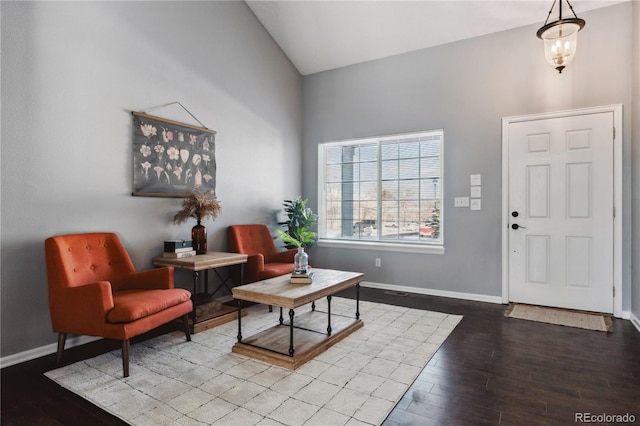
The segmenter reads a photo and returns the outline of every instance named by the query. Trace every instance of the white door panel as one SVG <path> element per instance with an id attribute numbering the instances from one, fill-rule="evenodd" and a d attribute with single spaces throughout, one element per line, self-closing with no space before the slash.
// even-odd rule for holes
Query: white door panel
<path id="1" fill-rule="evenodd" d="M 518 229 L 509 228 L 509 299 L 516 302 L 613 313 L 613 190 L 614 186 L 613 163 L 613 112 L 606 112 L 521 122 L 509 123 L 509 201 L 510 225 L 518 224 Z"/>

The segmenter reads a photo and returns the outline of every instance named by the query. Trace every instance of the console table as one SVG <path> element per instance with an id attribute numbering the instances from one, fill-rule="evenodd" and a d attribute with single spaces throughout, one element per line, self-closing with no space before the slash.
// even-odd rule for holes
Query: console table
<path id="1" fill-rule="evenodd" d="M 220 273 L 220 268 L 238 265 L 240 266 L 240 283 L 243 279 L 243 267 L 249 257 L 245 254 L 222 252 L 207 252 L 209 253 L 182 258 L 171 258 L 160 256 L 153 259 L 154 266 L 171 266 L 178 269 L 188 270 L 193 272 L 193 289 L 192 293 L 193 309 L 191 317 L 192 333 L 196 333 L 236 319 L 236 309 L 225 305 L 212 316 L 210 315 L 199 320 L 196 312 L 199 304 L 198 289 L 198 283 L 201 270 L 205 272 L 205 296 L 211 296 L 224 286 L 231 292 L 232 290 L 227 283 L 231 276 L 222 277 Z M 213 270 L 220 280 L 220 284 L 211 292 L 208 291 L 208 270 Z M 245 315 L 242 311 L 237 315 Z"/>

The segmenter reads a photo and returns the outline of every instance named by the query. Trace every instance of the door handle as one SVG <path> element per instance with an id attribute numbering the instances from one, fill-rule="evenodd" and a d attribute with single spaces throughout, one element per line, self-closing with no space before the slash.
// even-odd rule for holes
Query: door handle
<path id="1" fill-rule="evenodd" d="M 520 229 L 518 228 L 526 229 L 526 227 L 516 224 L 512 224 L 514 225 L 511 225 L 511 228 L 515 230 Z"/>

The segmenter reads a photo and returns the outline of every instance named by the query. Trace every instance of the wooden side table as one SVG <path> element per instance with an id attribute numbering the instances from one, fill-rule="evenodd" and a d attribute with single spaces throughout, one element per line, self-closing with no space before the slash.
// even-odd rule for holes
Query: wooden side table
<path id="1" fill-rule="evenodd" d="M 223 277 L 220 273 L 220 268 L 238 265 L 240 266 L 240 280 L 241 284 L 243 280 L 244 265 L 247 261 L 248 256 L 245 254 L 222 252 L 207 252 L 209 253 L 183 258 L 171 258 L 160 256 L 153 259 L 154 266 L 171 266 L 178 269 L 188 270 L 193 272 L 193 289 L 192 293 L 193 309 L 191 317 L 192 321 L 192 332 L 196 333 L 216 326 L 227 322 L 237 318 L 237 310 L 235 308 L 223 305 L 221 310 L 211 317 L 198 321 L 196 310 L 199 304 L 198 295 L 198 284 L 200 273 L 203 270 L 205 274 L 205 294 L 212 296 L 224 286 L 231 292 L 231 288 L 227 283 L 231 276 Z M 208 274 L 209 270 L 213 270 L 219 278 L 221 282 L 213 292 L 209 293 L 208 288 Z M 240 315 L 244 315 L 241 311 Z"/>

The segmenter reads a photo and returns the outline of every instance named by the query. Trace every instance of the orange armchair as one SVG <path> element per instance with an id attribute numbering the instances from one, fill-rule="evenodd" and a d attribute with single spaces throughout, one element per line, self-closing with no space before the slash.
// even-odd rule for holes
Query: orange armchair
<path id="1" fill-rule="evenodd" d="M 187 290 L 174 288 L 173 267 L 167 267 L 137 273 L 130 258 L 116 233 L 88 233 L 50 237 L 45 242 L 45 249 L 48 285 L 50 314 L 54 332 L 58 332 L 57 365 L 61 360 L 67 334 L 98 336 L 122 341 L 122 356 L 124 377 L 129 377 L 129 353 L 130 339 L 182 316 L 187 341 L 191 341 L 188 316 L 192 309 L 191 294 Z"/>
<path id="2" fill-rule="evenodd" d="M 230 252 L 248 254 L 248 259 L 244 269 L 244 281 L 248 283 L 254 282 L 290 273 L 294 271 L 294 255 L 298 250 L 294 249 L 283 251 L 279 251 L 276 247 L 272 236 L 267 226 L 262 224 L 252 224 L 248 225 L 233 225 L 228 228 L 228 244 Z"/>

